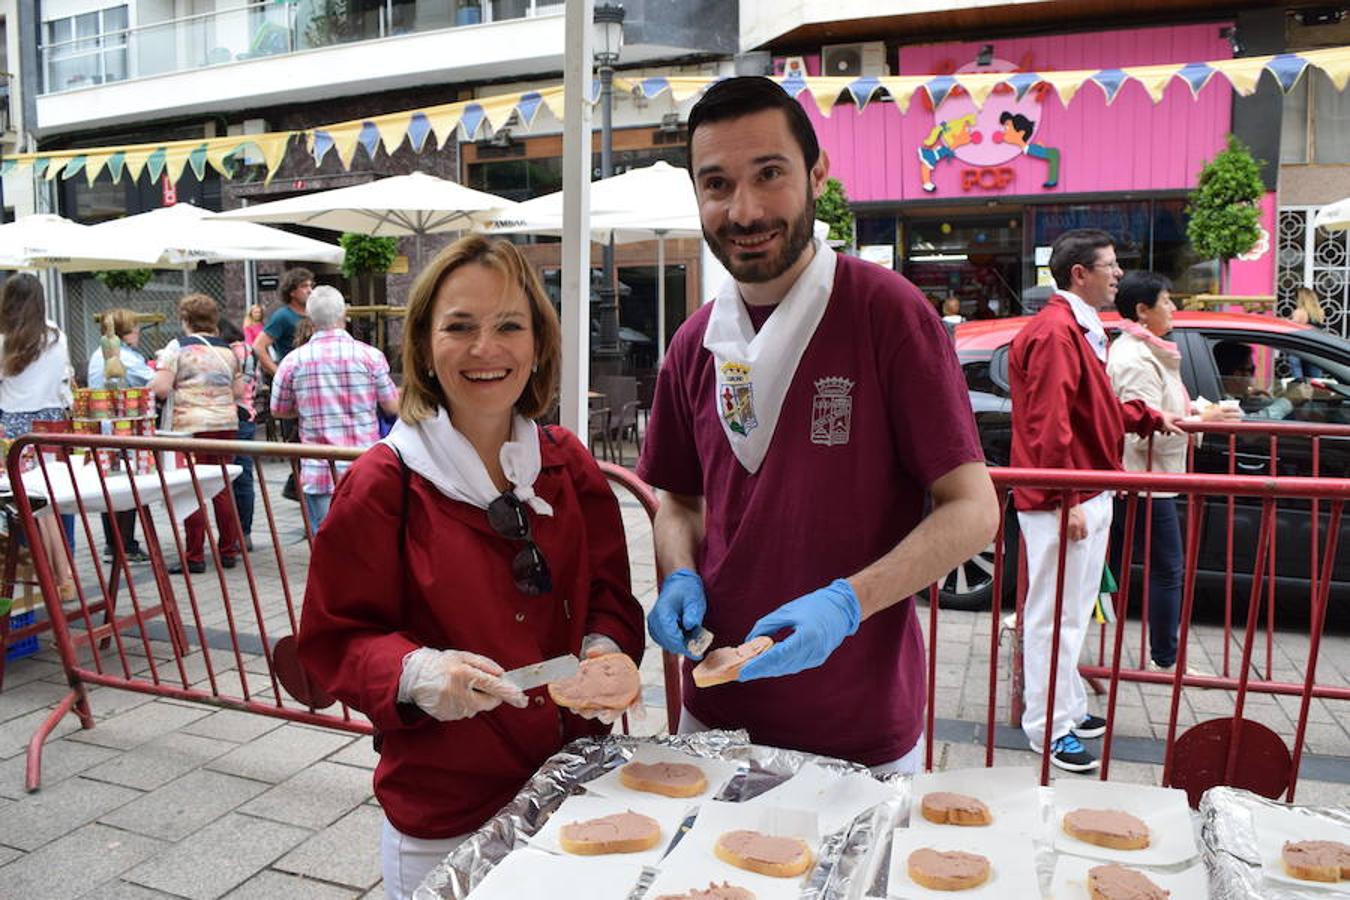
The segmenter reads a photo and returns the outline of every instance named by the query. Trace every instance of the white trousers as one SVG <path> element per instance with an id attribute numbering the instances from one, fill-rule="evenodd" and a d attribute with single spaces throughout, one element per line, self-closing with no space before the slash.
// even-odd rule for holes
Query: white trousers
<path id="1" fill-rule="evenodd" d="M 416 889 L 423 879 L 453 851 L 468 835 L 463 835 L 440 840 L 421 839 L 400 833 L 385 817 L 381 835 L 381 857 L 383 880 L 386 896 L 390 900 L 411 900 Z"/>
<path id="2" fill-rule="evenodd" d="M 870 771 L 878 777 L 895 773 L 904 774 L 917 774 L 921 769 L 923 758 L 924 737 L 922 732 L 914 747 L 900 758 L 889 762 L 870 767 Z M 686 709 L 682 707 L 678 730 L 678 734 L 692 734 L 709 730 L 708 726 L 701 722 Z"/>
<path id="3" fill-rule="evenodd" d="M 1082 540 L 1068 542 L 1065 557 L 1065 574 L 1054 710 L 1052 717 L 1051 740 L 1058 740 L 1088 713 L 1086 687 L 1078 672 L 1078 662 L 1100 586 L 1105 563 L 1113 511 L 1110 493 L 1103 493 L 1083 503 L 1088 535 Z M 1045 728 L 1058 567 L 1060 511 L 1021 511 L 1017 514 L 1027 556 L 1028 586 L 1023 619 L 1024 710 L 1021 725 L 1033 749 L 1040 748 Z"/>

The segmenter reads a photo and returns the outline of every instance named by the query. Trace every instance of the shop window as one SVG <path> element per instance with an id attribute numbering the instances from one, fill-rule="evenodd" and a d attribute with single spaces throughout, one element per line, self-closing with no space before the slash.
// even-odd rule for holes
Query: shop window
<path id="1" fill-rule="evenodd" d="M 50 20 L 44 23 L 44 39 L 43 55 L 46 71 L 46 90 L 52 92 L 127 79 L 128 6 L 122 5 L 77 15 Z"/>
<path id="2" fill-rule="evenodd" d="M 1350 90 L 1339 92 L 1326 74 L 1310 67 L 1305 75 L 1284 98 L 1280 153 L 1281 163 L 1290 164 L 1310 163 L 1323 164 L 1350 163 Z"/>

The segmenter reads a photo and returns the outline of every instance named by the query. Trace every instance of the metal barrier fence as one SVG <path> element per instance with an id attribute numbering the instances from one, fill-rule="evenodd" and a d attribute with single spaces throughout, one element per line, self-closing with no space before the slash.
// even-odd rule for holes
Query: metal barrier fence
<path id="1" fill-rule="evenodd" d="M 61 602 L 56 570 L 61 566 L 44 552 L 32 552 L 32 564 L 45 601 L 47 620 L 12 633 L 10 641 L 51 630 L 70 689 L 34 733 L 28 747 L 26 784 L 30 791 L 39 788 L 43 743 L 66 715 L 74 711 L 84 729 L 95 727 L 86 686 L 108 686 L 360 733 L 371 733 L 369 721 L 309 682 L 293 649 L 312 533 L 304 504 L 277 499 L 288 471 L 297 475 L 301 459 L 322 459 L 336 475 L 336 464 L 357 458 L 361 451 L 277 443 L 45 434 L 16 439 L 6 461 L 13 495 L 6 508 L 11 528 L 21 526 L 30 547 L 42 547 L 40 515 L 75 514 L 78 551 L 60 540 L 75 588 L 73 599 Z M 221 557 L 216 524 L 205 515 L 205 557 L 213 564 L 195 575 L 188 564 L 182 519 L 230 483 L 235 458 L 243 456 L 255 475 L 257 552 L 241 547 L 238 559 Z M 104 538 L 96 533 L 98 513 L 133 509 L 150 559 L 148 571 L 127 560 L 118 515 L 107 517 L 113 551 L 110 563 L 99 550 Z M 652 493 L 624 469 L 601 464 L 611 482 L 632 493 L 650 514 L 656 508 Z M 131 479 L 138 453 L 153 453 L 161 464 Z M 3 577 L 11 589 L 18 543 L 11 539 Z M 240 529 L 239 507 L 231 490 L 223 490 L 233 528 Z M 40 441 L 35 468 L 24 474 L 22 467 Z M 165 557 L 172 553 L 183 572 L 170 574 Z M 114 459 L 122 472 L 107 470 Z"/>
<path id="2" fill-rule="evenodd" d="M 1164 751 L 1163 784 L 1191 789 L 1193 802 L 1204 788 L 1216 784 L 1237 784 L 1270 796 L 1281 793 L 1293 801 L 1312 699 L 1350 700 L 1350 686 L 1320 683 L 1317 679 L 1318 656 L 1333 584 L 1346 584 L 1332 575 L 1345 572 L 1350 554 L 1340 550 L 1345 500 L 1350 498 L 1350 479 L 1081 472 L 993 469 L 1002 507 L 996 554 L 991 627 L 986 765 L 993 765 L 996 694 L 999 671 L 999 642 L 1007 566 L 1009 492 L 1016 487 L 1033 487 L 1058 492 L 1123 492 L 1125 496 L 1125 535 L 1132 535 L 1151 493 L 1175 493 L 1184 503 L 1184 577 L 1176 664 L 1173 673 L 1147 671 L 1143 648 L 1134 666 L 1127 663 L 1123 653 L 1134 565 L 1134 541 L 1126 539 L 1121 550 L 1121 583 L 1114 597 L 1115 625 L 1102 625 L 1097 661 L 1078 667 L 1087 679 L 1107 679 L 1107 720 L 1100 778 L 1109 778 L 1115 712 L 1119 687 L 1125 681 L 1172 685 Z M 1282 502 L 1290 507 L 1306 503 L 1319 517 L 1310 521 L 1312 567 L 1308 569 L 1309 648 L 1302 683 L 1273 679 L 1269 662 L 1264 678 L 1253 677 L 1252 665 L 1261 608 L 1284 598 L 1273 591 L 1276 532 Z M 1212 676 L 1186 674 L 1188 639 L 1196 600 L 1199 559 L 1206 540 L 1217 540 L 1225 547 L 1225 670 Z M 1301 699 L 1291 753 L 1269 729 L 1241 718 L 1248 693 L 1293 695 Z M 1178 737 L 1178 712 L 1184 688 L 1236 690 L 1232 717 L 1203 723 Z M 1061 507 L 1054 629 L 1049 650 L 1048 707 L 1053 708 L 1064 597 L 1064 545 L 1068 509 Z M 1249 583 L 1240 665 L 1236 677 L 1229 672 L 1226 652 L 1232 632 L 1232 586 L 1238 578 Z M 1241 570 L 1234 549 L 1238 505 L 1247 503 L 1259 509 L 1250 573 Z M 1025 598 L 1025 561 L 1016 565 L 1018 588 L 1010 697 L 1014 720 L 1023 686 L 1020 682 L 1021 617 Z M 930 654 L 936 646 L 938 626 L 935 590 L 930 592 Z M 928 757 L 931 762 L 934 671 L 930 660 Z M 1042 782 L 1048 780 L 1050 747 L 1048 720 L 1042 753 Z M 1141 632 L 1146 629 L 1146 610 L 1140 617 Z M 1224 514 L 1209 515 L 1214 506 Z"/>

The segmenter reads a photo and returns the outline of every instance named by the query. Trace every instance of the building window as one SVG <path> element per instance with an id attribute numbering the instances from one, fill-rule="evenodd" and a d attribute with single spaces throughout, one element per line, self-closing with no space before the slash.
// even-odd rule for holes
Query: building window
<path id="1" fill-rule="evenodd" d="M 1326 317 L 1324 327 L 1333 333 L 1350 338 L 1350 236 L 1347 232 L 1316 229 L 1312 223 L 1317 207 L 1288 207 L 1280 210 L 1278 221 L 1277 290 L 1277 312 L 1287 315 L 1293 309 L 1295 293 L 1299 287 L 1310 286 L 1317 293 Z"/>
<path id="2" fill-rule="evenodd" d="M 1319 70 L 1309 69 L 1307 73 L 1284 99 L 1280 155 L 1280 162 L 1286 164 L 1337 164 L 1350 162 L 1350 90 L 1338 92 L 1329 77 Z"/>
<path id="3" fill-rule="evenodd" d="M 46 90 L 52 92 L 127 79 L 128 7 L 123 5 L 63 18 L 50 20 L 44 23 L 44 58 L 46 65 Z"/>

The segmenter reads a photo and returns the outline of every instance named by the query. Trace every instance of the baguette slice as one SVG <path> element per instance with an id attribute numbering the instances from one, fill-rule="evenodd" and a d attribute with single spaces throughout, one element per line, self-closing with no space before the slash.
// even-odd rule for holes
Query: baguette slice
<path id="1" fill-rule="evenodd" d="M 1281 856 L 1284 869 L 1290 877 L 1301 880 L 1328 883 L 1350 880 L 1350 845 L 1341 842 L 1316 840 L 1314 841 L 1286 842 L 1283 846 Z"/>
<path id="2" fill-rule="evenodd" d="M 656 820 L 644 815 L 628 811 L 594 819 L 570 823 L 561 828 L 559 839 L 562 849 L 569 853 L 580 855 L 597 855 L 641 852 L 655 847 L 661 838 L 661 828 Z"/>
<path id="3" fill-rule="evenodd" d="M 637 699 L 641 686 L 638 668 L 626 654 L 614 653 L 585 659 L 581 662 L 577 673 L 565 679 L 547 684 L 549 695 L 558 706 L 589 712 L 601 710 L 625 710 Z"/>
<path id="4" fill-rule="evenodd" d="M 988 859 L 981 855 L 958 851 L 940 851 L 929 848 L 921 848 L 912 852 L 907 859 L 907 871 L 910 879 L 917 884 L 930 890 L 947 891 L 969 890 L 985 883 L 991 875 L 991 867 Z"/>
<path id="5" fill-rule="evenodd" d="M 776 877 L 788 878 L 798 876 L 807 871 L 813 862 L 811 850 L 805 842 L 797 838 L 773 836 L 750 830 L 738 830 L 725 833 L 718 838 L 714 848 L 715 855 L 728 864 L 756 873 Z"/>
<path id="6" fill-rule="evenodd" d="M 924 796 L 921 803 L 921 813 L 925 819 L 936 824 L 947 824 L 959 826 L 986 826 L 992 824 L 993 818 L 988 807 L 979 799 L 966 795 L 947 792 L 931 792 Z"/>
<path id="7" fill-rule="evenodd" d="M 1076 809 L 1065 814 L 1062 824 L 1064 833 L 1086 843 L 1118 850 L 1135 850 L 1147 848 L 1150 844 L 1150 833 L 1147 825 L 1137 817 L 1119 810 Z"/>
<path id="8" fill-rule="evenodd" d="M 658 896 L 654 900 L 756 900 L 756 895 L 747 889 L 724 882 L 720 885 L 710 883 L 707 889 L 692 889 L 679 895 L 667 894 Z"/>
<path id="9" fill-rule="evenodd" d="M 736 647 L 724 647 L 713 650 L 693 669 L 692 676 L 696 686 L 702 688 L 730 682 L 737 679 L 743 666 L 752 659 L 768 650 L 774 643 L 772 639 L 766 636 L 759 636 L 748 642 Z"/>
<path id="10" fill-rule="evenodd" d="M 619 780 L 624 786 L 634 790 L 654 793 L 670 797 L 683 798 L 698 796 L 708 788 L 707 778 L 699 767 L 691 764 L 666 762 L 649 764 L 634 761 L 624 766 L 619 770 Z"/>
<path id="11" fill-rule="evenodd" d="M 1171 896 L 1170 892 L 1159 887 L 1143 873 L 1115 864 L 1092 867 L 1088 874 L 1088 884 L 1090 900 L 1166 900 Z"/>

